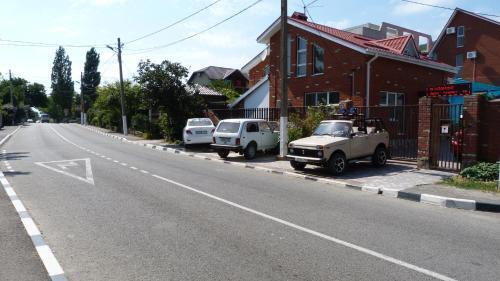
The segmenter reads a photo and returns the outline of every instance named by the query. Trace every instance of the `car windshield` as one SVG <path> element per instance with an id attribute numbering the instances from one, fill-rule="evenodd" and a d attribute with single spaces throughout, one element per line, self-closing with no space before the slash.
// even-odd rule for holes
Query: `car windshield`
<path id="1" fill-rule="evenodd" d="M 217 128 L 217 132 L 226 133 L 236 133 L 239 131 L 240 123 L 238 122 L 221 122 Z"/>
<path id="2" fill-rule="evenodd" d="M 349 124 L 344 122 L 330 122 L 326 123 L 322 123 L 317 127 L 313 133 L 313 135 L 330 135 L 336 137 L 347 137 L 349 136 L 350 128 Z"/>
<path id="3" fill-rule="evenodd" d="M 212 124 L 212 122 L 208 119 L 193 119 L 188 121 L 188 126 L 211 126 Z"/>

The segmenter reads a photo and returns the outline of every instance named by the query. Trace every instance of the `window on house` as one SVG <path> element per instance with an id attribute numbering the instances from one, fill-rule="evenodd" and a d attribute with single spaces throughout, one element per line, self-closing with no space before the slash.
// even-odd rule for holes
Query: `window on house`
<path id="1" fill-rule="evenodd" d="M 263 76 L 261 77 L 267 77 L 269 75 L 270 71 L 270 67 L 271 66 L 267 65 L 264 67 Z"/>
<path id="2" fill-rule="evenodd" d="M 462 54 L 457 54 L 456 57 L 456 62 L 455 64 L 457 68 L 458 71 L 457 75 L 458 74 L 459 76 L 463 68 L 464 59 L 464 55 Z"/>
<path id="3" fill-rule="evenodd" d="M 398 36 L 398 30 L 393 28 L 387 27 L 386 32 L 386 38 L 393 38 Z"/>
<path id="4" fill-rule="evenodd" d="M 290 34 L 288 34 L 287 43 L 287 72 L 290 77 L 291 74 L 291 50 L 292 38 Z"/>
<path id="5" fill-rule="evenodd" d="M 305 96 L 305 106 L 315 106 L 333 104 L 338 104 L 339 102 L 339 93 L 337 92 L 317 92 L 313 93 L 306 93 Z"/>
<path id="6" fill-rule="evenodd" d="M 316 45 L 313 45 L 313 74 L 323 74 L 324 72 L 324 49 Z"/>
<path id="7" fill-rule="evenodd" d="M 387 106 L 394 107 L 390 109 L 389 116 L 389 120 L 392 121 L 399 121 L 403 119 L 404 117 L 404 95 L 403 93 L 399 93 L 383 91 L 381 92 L 380 93 L 380 103 L 379 101 L 380 106 Z"/>
<path id="8" fill-rule="evenodd" d="M 306 76 L 307 60 L 307 40 L 303 38 L 299 37 L 297 39 L 297 77 L 299 77 Z"/>
<path id="9" fill-rule="evenodd" d="M 458 26 L 457 29 L 457 48 L 459 47 L 463 47 L 464 45 L 465 30 L 464 26 Z"/>

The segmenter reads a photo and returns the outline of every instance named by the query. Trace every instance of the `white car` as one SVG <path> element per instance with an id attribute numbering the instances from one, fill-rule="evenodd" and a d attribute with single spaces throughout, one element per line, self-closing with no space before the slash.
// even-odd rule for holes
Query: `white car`
<path id="1" fill-rule="evenodd" d="M 257 151 L 271 151 L 276 150 L 279 146 L 279 132 L 275 132 L 273 127 L 266 120 L 260 119 L 228 119 L 220 121 L 213 136 L 213 144 L 211 145 L 216 151 L 221 158 L 226 158 L 231 150 L 238 153 L 243 154 L 246 159 L 253 159 L 256 155 Z"/>
<path id="2" fill-rule="evenodd" d="M 187 147 L 192 144 L 208 144 L 212 143 L 212 139 L 215 128 L 214 124 L 212 122 L 209 118 L 194 118 L 192 119 L 188 119 L 186 125 L 183 130 L 183 138 L 184 146 Z"/>

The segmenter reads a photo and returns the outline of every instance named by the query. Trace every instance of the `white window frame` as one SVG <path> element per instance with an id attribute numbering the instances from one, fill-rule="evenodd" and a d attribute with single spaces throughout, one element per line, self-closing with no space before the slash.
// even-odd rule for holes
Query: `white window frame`
<path id="1" fill-rule="evenodd" d="M 457 48 L 464 47 L 465 33 L 465 27 L 463 26 L 458 26 L 457 29 Z M 460 32 L 461 31 L 463 32 Z"/>
<path id="2" fill-rule="evenodd" d="M 287 39 L 287 70 L 288 76 L 291 76 L 292 71 L 291 64 L 291 55 L 292 57 L 291 50 L 292 38 L 290 34 L 288 34 Z"/>
<path id="3" fill-rule="evenodd" d="M 308 44 L 307 39 L 299 36 L 297 38 L 297 70 L 296 77 L 303 77 L 307 76 L 307 48 Z M 299 64 L 299 57 L 302 53 L 305 57 L 305 61 L 303 64 Z M 303 49 L 299 49 L 301 40 L 304 40 L 305 42 L 305 48 Z M 300 74 L 300 72 L 299 70 L 302 66 L 304 69 L 304 74 Z"/>
<path id="4" fill-rule="evenodd" d="M 325 64 L 325 52 L 324 48 L 323 48 L 316 44 L 313 44 L 313 75 L 320 75 L 324 74 Z M 321 49 L 322 53 L 323 71 L 321 72 L 316 73 L 315 71 L 316 69 L 316 48 Z"/>
<path id="5" fill-rule="evenodd" d="M 340 102 L 340 92 L 338 91 L 325 91 L 323 92 L 317 92 L 305 93 L 304 98 L 304 106 L 319 106 L 318 101 L 318 94 L 326 94 L 327 100 L 327 101 L 326 105 L 335 104 L 339 104 L 337 103 L 339 102 L 335 103 L 330 102 L 330 94 L 333 93 L 337 93 Z M 306 100 L 308 95 L 314 95 L 314 105 L 308 105 L 306 104 Z"/>
<path id="6" fill-rule="evenodd" d="M 381 94 L 386 94 L 385 101 L 387 101 L 383 104 L 379 102 L 379 105 L 385 107 L 390 107 L 388 106 L 394 107 L 394 109 L 391 113 L 391 115 L 389 119 L 389 121 L 394 122 L 400 121 L 397 117 L 398 108 L 399 106 L 403 110 L 403 114 L 401 114 L 404 118 L 404 111 L 405 99 L 405 95 L 406 94 L 402 93 L 387 91 L 380 91 Z M 389 96 L 394 96 L 394 98 L 395 104 L 389 104 Z M 402 97 L 403 101 L 401 105 L 397 105 L 398 97 Z"/>

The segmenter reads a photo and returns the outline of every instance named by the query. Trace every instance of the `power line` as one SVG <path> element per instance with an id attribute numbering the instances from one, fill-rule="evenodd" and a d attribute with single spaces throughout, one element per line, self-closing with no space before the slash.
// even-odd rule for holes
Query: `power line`
<path id="1" fill-rule="evenodd" d="M 148 48 L 139 49 L 131 50 L 129 51 L 137 51 L 134 53 L 130 53 L 127 55 L 132 55 L 145 53 L 158 49 L 166 48 L 171 46 L 182 42 L 197 36 L 214 28 L 222 24 L 239 15 L 258 4 L 258 3 L 264 1 L 262 0 L 257 0 L 248 6 L 227 18 L 209 27 L 194 34 L 175 41 L 171 42 L 167 44 L 156 46 Z"/>
<path id="2" fill-rule="evenodd" d="M 106 46 L 104 45 L 98 44 L 94 45 L 84 44 L 86 45 L 66 44 L 49 43 L 41 42 L 24 41 L 18 40 L 13 40 L 1 39 L 0 37 L 0 42 L 8 42 L 6 43 L 1 43 L 1 45 L 10 46 L 34 47 L 58 47 L 60 46 L 70 48 L 89 48 L 93 47 L 98 48 L 103 48 Z"/>
<path id="3" fill-rule="evenodd" d="M 448 7 L 436 5 L 423 3 L 415 1 L 406 0 L 402 0 L 400 1 L 405 2 L 419 5 L 426 6 L 430 7 L 443 9 L 448 10 L 450 10 L 454 11 L 455 9 Z M 476 14 L 485 16 L 496 17 L 500 17 L 499 15 L 488 14 L 484 13 L 474 13 Z"/>
<path id="4" fill-rule="evenodd" d="M 160 29 L 142 36 L 127 42 L 124 44 L 129 44 L 148 37 L 156 34 L 174 26 L 194 16 L 211 7 L 216 4 L 223 0 L 217 0 L 206 6 L 189 15 L 166 26 Z"/>

